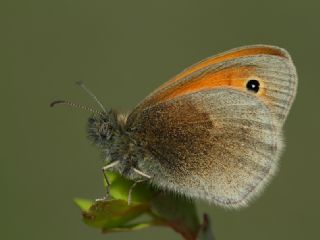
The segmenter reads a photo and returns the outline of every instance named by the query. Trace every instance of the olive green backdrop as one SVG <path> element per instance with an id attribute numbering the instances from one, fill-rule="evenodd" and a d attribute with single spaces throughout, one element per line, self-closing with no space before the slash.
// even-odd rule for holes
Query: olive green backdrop
<path id="1" fill-rule="evenodd" d="M 319 235 L 320 170 L 319 145 L 320 104 L 319 87 L 320 1 L 281 1 L 277 0 L 259 1 L 243 1 L 213 0 L 209 1 L 139 0 L 132 1 L 90 0 L 0 0 L 0 79 L 1 97 L 0 222 L 0 239 L 78 239 L 181 239 L 169 229 L 153 228 L 138 232 L 103 235 L 97 230 L 89 228 L 82 223 L 80 213 L 71 200 L 75 197 L 96 198 L 104 193 L 100 168 L 102 164 L 98 151 L 87 142 L 85 131 L 87 112 L 65 107 L 49 109 L 50 101 L 61 98 L 96 107 L 95 103 L 73 82 L 83 80 L 105 104 L 123 110 L 130 110 L 147 94 L 179 71 L 201 59 L 231 48 L 249 44 L 262 43 L 278 45 L 288 49 L 296 64 L 299 75 L 298 95 L 285 127 L 287 146 L 281 160 L 280 171 L 261 197 L 248 208 L 237 211 L 226 210 L 200 202 L 198 210 L 208 212 L 213 219 L 214 230 L 218 240 L 225 239 L 291 239 L 316 239 Z"/>

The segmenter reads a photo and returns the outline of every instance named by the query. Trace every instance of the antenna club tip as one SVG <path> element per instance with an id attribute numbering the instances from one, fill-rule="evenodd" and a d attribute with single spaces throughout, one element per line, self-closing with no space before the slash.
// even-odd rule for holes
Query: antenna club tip
<path id="1" fill-rule="evenodd" d="M 56 100 L 52 102 L 51 102 L 49 106 L 52 107 L 53 107 L 58 104 L 65 103 L 65 101 L 63 100 Z"/>

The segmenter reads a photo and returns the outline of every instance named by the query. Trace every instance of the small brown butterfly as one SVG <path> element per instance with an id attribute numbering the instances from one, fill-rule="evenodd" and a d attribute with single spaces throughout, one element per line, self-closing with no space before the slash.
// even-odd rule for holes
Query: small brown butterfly
<path id="1" fill-rule="evenodd" d="M 296 94 L 297 82 L 297 75 L 295 67 L 287 51 L 278 47 L 263 45 L 254 45 L 234 49 L 206 59 L 188 68 L 161 86 L 144 99 L 127 117 L 111 109 L 106 109 L 84 85 L 85 90 L 94 97 L 101 107 L 102 111 L 90 110 L 95 113 L 88 119 L 88 136 L 106 154 L 107 164 L 104 169 L 118 172 L 129 179 L 138 180 L 145 178 L 153 185 L 194 198 L 201 198 L 225 207 L 237 207 L 244 206 L 263 189 L 277 169 L 277 163 L 283 147 L 282 138 L 282 128 Z M 76 104 L 64 101 L 54 101 L 52 106 L 58 103 Z"/>

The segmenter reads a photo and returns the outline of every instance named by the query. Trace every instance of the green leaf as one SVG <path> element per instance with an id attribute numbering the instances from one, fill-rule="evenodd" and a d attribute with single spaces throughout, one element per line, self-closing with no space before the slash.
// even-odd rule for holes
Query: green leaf
<path id="1" fill-rule="evenodd" d="M 106 231 L 103 232 L 117 232 L 132 231 L 139 230 L 150 227 L 151 226 L 155 224 L 152 222 L 141 222 L 143 223 L 130 224 L 124 225 L 126 226 L 118 227 L 119 228 L 116 227 L 109 229 Z"/>
<path id="2" fill-rule="evenodd" d="M 92 205 L 94 203 L 90 200 L 85 199 L 77 198 L 75 199 L 74 200 L 75 204 L 83 211 L 88 211 Z"/>
<path id="3" fill-rule="evenodd" d="M 106 173 L 111 184 L 112 184 L 115 179 L 121 177 L 121 175 L 115 172 L 108 171 L 107 173 Z M 105 184 L 106 186 L 106 181 Z"/>
<path id="4" fill-rule="evenodd" d="M 107 175 L 111 184 L 110 189 L 110 195 L 113 199 L 117 199 L 121 200 L 128 201 L 129 193 L 129 192 L 131 188 L 135 182 L 127 179 L 116 173 L 112 172 L 108 172 Z M 135 187 L 132 189 L 131 196 L 131 202 L 136 203 L 140 203 L 149 201 L 155 194 L 155 192 L 151 187 L 150 185 L 142 182 L 141 183 L 137 183 Z"/>
<path id="5" fill-rule="evenodd" d="M 89 211 L 83 211 L 83 220 L 87 225 L 101 229 L 105 232 L 114 231 L 119 231 L 121 228 L 126 229 L 133 228 L 137 228 L 138 224 L 132 225 L 126 225 L 131 221 L 135 219 L 141 215 L 149 211 L 149 206 L 146 204 L 136 204 L 128 205 L 127 201 L 121 200 L 105 200 L 101 201 L 97 201 L 90 207 Z"/>

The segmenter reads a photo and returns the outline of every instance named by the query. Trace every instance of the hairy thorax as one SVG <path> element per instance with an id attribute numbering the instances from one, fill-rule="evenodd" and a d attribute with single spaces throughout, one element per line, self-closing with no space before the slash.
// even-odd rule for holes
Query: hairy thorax
<path id="1" fill-rule="evenodd" d="M 134 169 L 140 169 L 141 160 L 152 159 L 151 155 L 142 148 L 141 143 L 137 142 L 130 133 L 125 130 L 125 127 L 127 116 L 118 113 L 112 110 L 108 111 L 109 112 L 94 115 L 89 118 L 87 127 L 88 137 L 93 143 L 101 149 L 107 164 L 109 164 L 118 161 L 120 162 L 112 168 L 112 171 L 116 171 L 127 178 L 135 180 L 142 177 L 132 170 Z"/>

